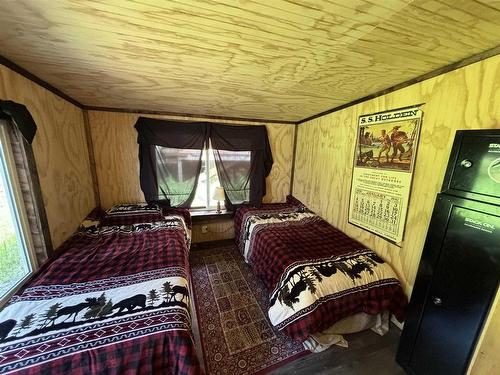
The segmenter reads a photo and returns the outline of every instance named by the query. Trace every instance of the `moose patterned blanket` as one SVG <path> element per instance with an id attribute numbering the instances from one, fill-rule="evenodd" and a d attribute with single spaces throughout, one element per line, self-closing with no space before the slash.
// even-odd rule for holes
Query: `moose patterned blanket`
<path id="1" fill-rule="evenodd" d="M 60 256 L 40 270 L 24 289 L 12 297 L 9 303 L 0 313 L 0 373 L 43 374 L 97 374 L 140 373 L 195 374 L 200 372 L 190 328 L 188 248 L 183 219 L 178 215 L 156 222 L 137 223 L 129 225 L 92 227 L 74 234 L 60 249 Z"/>
<path id="2" fill-rule="evenodd" d="M 362 312 L 374 315 L 386 311 L 393 313 L 399 320 L 403 319 L 407 300 L 393 269 L 373 252 L 335 228 L 303 206 L 290 204 L 263 205 L 260 209 L 246 207 L 240 208 L 235 216 L 235 223 L 238 245 L 245 259 L 264 283 L 270 294 L 269 320 L 277 329 L 282 330 L 294 339 L 305 340 L 310 335 L 324 330 L 343 318 Z"/>

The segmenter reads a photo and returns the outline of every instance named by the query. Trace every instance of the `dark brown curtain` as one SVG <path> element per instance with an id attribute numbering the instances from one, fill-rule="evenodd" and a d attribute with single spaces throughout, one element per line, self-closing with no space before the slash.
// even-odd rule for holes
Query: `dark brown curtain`
<path id="1" fill-rule="evenodd" d="M 6 120 L 8 129 L 11 149 L 13 153 L 16 170 L 19 181 L 21 187 L 22 197 L 27 216 L 30 232 L 38 265 L 41 265 L 48 257 L 52 255 L 53 251 L 49 229 L 45 211 L 37 169 L 31 144 L 36 133 L 37 127 L 30 113 L 24 105 L 10 101 L 0 101 L 0 119 Z"/>
<path id="2" fill-rule="evenodd" d="M 24 105 L 10 101 L 6 101 L 0 100 L 0 118 L 11 120 L 12 125 L 14 125 L 21 134 L 28 144 L 31 144 L 35 135 L 37 128 L 35 123 L 30 113 Z"/>
<path id="3" fill-rule="evenodd" d="M 178 122 L 140 117 L 135 126 L 138 132 L 140 171 L 140 183 L 147 202 L 159 202 L 172 207 L 190 207 L 195 194 L 202 163 L 202 153 L 207 144 L 208 134 L 208 124 L 196 122 Z"/>
<path id="4" fill-rule="evenodd" d="M 265 178 L 270 174 L 273 162 L 266 126 L 236 126 L 216 124 L 211 124 L 210 133 L 210 142 L 214 152 L 216 167 L 220 182 L 225 191 L 226 199 L 226 207 L 231 210 L 240 205 L 246 203 L 259 207 L 266 192 L 266 183 Z"/>
<path id="5" fill-rule="evenodd" d="M 259 207 L 266 192 L 265 178 L 269 175 L 273 162 L 266 126 L 235 126 L 202 122 L 178 122 L 140 117 L 135 126 L 138 132 L 141 187 L 147 201 L 165 203 L 172 207 L 190 207 L 194 197 L 201 169 L 203 149 L 210 143 L 214 152 L 216 167 L 220 182 L 226 193 L 226 208 L 231 209 L 240 204 L 247 203 Z"/>

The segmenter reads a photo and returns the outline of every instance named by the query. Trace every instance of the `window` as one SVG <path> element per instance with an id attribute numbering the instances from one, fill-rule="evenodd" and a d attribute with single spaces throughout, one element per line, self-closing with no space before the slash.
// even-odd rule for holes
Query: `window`
<path id="1" fill-rule="evenodd" d="M 192 191 L 198 175 L 199 162 L 201 150 L 170 148 L 160 146 L 156 146 L 156 170 L 158 185 L 158 196 L 162 199 L 169 199 L 171 205 L 175 207 L 181 205 L 188 200 Z"/>
<path id="2" fill-rule="evenodd" d="M 138 134 L 141 189 L 147 202 L 157 202 L 175 207 L 194 208 L 210 208 L 216 205 L 212 195 L 219 185 L 225 190 L 227 209 L 234 210 L 243 202 L 259 207 L 266 192 L 266 177 L 270 174 L 273 162 L 267 130 L 264 125 L 257 126 L 229 125 L 224 124 L 177 122 L 140 117 L 135 125 Z M 185 157 L 190 157 L 189 163 L 182 164 Z"/>
<path id="3" fill-rule="evenodd" d="M 225 188 L 226 193 L 233 204 L 237 204 L 249 201 L 250 184 L 249 180 L 251 151 L 230 151 L 220 150 L 216 151 L 210 148 L 203 150 L 202 165 L 195 197 L 191 206 L 193 208 L 213 208 L 217 206 L 217 202 L 213 198 L 216 187 L 221 186 L 217 171 L 215 158 L 216 156 L 224 161 L 224 169 L 230 182 L 230 187 Z M 224 207 L 224 202 L 221 202 L 221 207 Z"/>
<path id="4" fill-rule="evenodd" d="M 198 181 L 198 183 L 194 199 L 191 205 L 192 208 L 205 208 L 209 209 L 217 206 L 217 201 L 213 200 L 213 197 L 216 187 L 221 186 L 216 169 L 213 151 L 211 148 L 203 150 L 202 165 Z M 221 207 L 224 207 L 224 202 L 221 202 Z"/>
<path id="5" fill-rule="evenodd" d="M 216 150 L 214 156 L 219 160 L 223 170 L 223 175 L 227 182 L 226 185 L 225 192 L 232 204 L 237 205 L 245 202 L 249 202 L 250 198 L 250 185 L 251 163 L 251 151 L 236 151 Z"/>
<path id="6" fill-rule="evenodd" d="M 35 267 L 36 263 L 32 250 L 32 243 L 21 191 L 13 157 L 10 145 L 10 141 L 6 126 L 7 122 L 0 121 L 0 302 L 4 300 L 11 292 L 31 274 Z"/>
<path id="7" fill-rule="evenodd" d="M 251 151 L 228 151 L 220 150 L 215 152 L 211 148 L 202 150 L 180 149 L 155 146 L 156 152 L 156 171 L 158 182 L 158 196 L 169 199 L 172 206 L 178 206 L 187 201 L 197 178 L 198 182 L 191 208 L 198 209 L 211 209 L 217 207 L 217 202 L 213 198 L 216 187 L 222 186 L 218 176 L 215 158 L 216 154 L 223 161 L 225 174 L 230 182 L 229 187 L 225 189 L 233 204 L 248 202 L 250 189 L 249 179 Z M 201 167 L 199 175 L 197 174 L 200 157 L 201 155 Z M 220 206 L 225 206 L 223 201 Z"/>

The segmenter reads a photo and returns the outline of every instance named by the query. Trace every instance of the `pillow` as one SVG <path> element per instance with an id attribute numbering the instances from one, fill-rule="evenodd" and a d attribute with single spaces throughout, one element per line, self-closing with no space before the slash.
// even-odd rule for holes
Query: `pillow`
<path id="1" fill-rule="evenodd" d="M 162 210 L 164 216 L 173 215 L 177 215 L 182 216 L 188 229 L 192 229 L 192 221 L 190 213 L 188 209 L 182 208 L 172 208 L 164 207 Z"/>
<path id="2" fill-rule="evenodd" d="M 189 211 L 190 210 L 186 208 L 172 207 L 170 206 L 170 202 L 165 200 L 158 200 L 156 201 L 151 201 L 150 204 L 154 204 L 159 206 L 162 211 L 162 212 L 164 216 L 173 215 L 179 215 L 183 217 L 186 225 L 188 229 L 192 229 L 192 223 L 191 216 Z"/>
<path id="3" fill-rule="evenodd" d="M 286 198 L 286 203 L 295 206 L 302 207 L 306 207 L 302 202 L 297 199 L 292 195 L 288 195 Z"/>
<path id="4" fill-rule="evenodd" d="M 156 204 L 140 203 L 135 204 L 119 204 L 112 207 L 106 211 L 106 215 L 109 216 L 126 215 L 126 216 L 147 214 L 150 213 L 161 213 L 160 207 Z"/>
<path id="5" fill-rule="evenodd" d="M 95 207 L 84 219 L 80 225 L 79 230 L 81 230 L 94 229 L 99 227 L 105 215 L 105 211 L 100 207 Z"/>
<path id="6" fill-rule="evenodd" d="M 102 226 L 129 225 L 140 223 L 146 223 L 160 221 L 164 219 L 160 208 L 156 205 L 144 203 L 142 204 L 122 204 L 116 205 L 106 211 L 106 214 L 101 223 Z"/>

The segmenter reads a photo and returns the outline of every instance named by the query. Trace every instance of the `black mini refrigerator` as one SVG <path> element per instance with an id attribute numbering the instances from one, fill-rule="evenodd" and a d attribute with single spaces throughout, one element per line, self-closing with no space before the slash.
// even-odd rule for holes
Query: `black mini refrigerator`
<path id="1" fill-rule="evenodd" d="M 448 375 L 465 374 L 486 318 L 498 288 L 500 271 L 500 130 L 475 131 L 457 131 L 442 190 L 438 195 L 429 228 L 396 358 L 398 363 L 410 374 L 421 375 L 444 374 Z"/>

